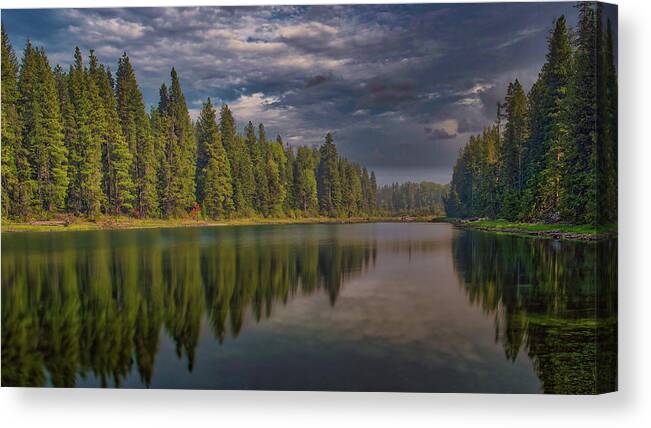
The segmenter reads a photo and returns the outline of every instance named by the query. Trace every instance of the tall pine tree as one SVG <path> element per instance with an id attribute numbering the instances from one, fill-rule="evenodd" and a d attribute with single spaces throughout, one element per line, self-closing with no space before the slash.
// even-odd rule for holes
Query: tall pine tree
<path id="1" fill-rule="evenodd" d="M 68 185 L 67 162 L 68 153 L 64 143 L 63 122 L 60 112 L 55 79 L 44 51 L 33 47 L 28 40 L 24 53 L 18 81 L 18 109 L 22 126 L 22 141 L 29 165 L 30 178 L 26 183 L 33 182 L 34 192 L 34 207 L 50 214 L 64 209 L 66 190 Z"/>
<path id="2" fill-rule="evenodd" d="M 221 218 L 229 216 L 234 208 L 232 197 L 232 181 L 229 161 L 222 143 L 216 120 L 216 112 L 209 98 L 204 104 L 197 125 L 197 133 L 198 143 L 201 150 L 201 156 L 206 158 L 199 176 L 198 186 L 201 190 L 199 202 L 203 205 L 206 215 L 211 218 Z"/>
<path id="3" fill-rule="evenodd" d="M 2 122 L 1 126 L 2 154 L 2 217 L 20 217 L 29 214 L 32 200 L 32 184 L 27 154 L 22 142 L 22 128 L 18 110 L 18 90 L 17 81 L 18 63 L 13 49 L 2 25 L 1 36 L 2 51 L 1 56 L 2 88 L 1 100 Z"/>
<path id="4" fill-rule="evenodd" d="M 131 170 L 131 176 L 134 186 L 134 206 L 137 216 L 146 217 L 154 217 L 159 215 L 159 203 L 156 184 L 157 180 L 157 161 L 154 151 L 154 144 L 149 119 L 145 107 L 142 94 L 137 83 L 135 73 L 128 57 L 125 52 L 119 60 L 116 76 L 115 89 L 118 114 L 123 134 L 132 157 Z"/>
<path id="5" fill-rule="evenodd" d="M 339 159 L 336 148 L 331 133 L 328 133 L 325 138 L 325 142 L 320 149 L 320 159 L 317 178 L 319 203 L 321 213 L 328 216 L 335 217 L 339 215 L 342 207 L 342 189 L 339 171 Z"/>

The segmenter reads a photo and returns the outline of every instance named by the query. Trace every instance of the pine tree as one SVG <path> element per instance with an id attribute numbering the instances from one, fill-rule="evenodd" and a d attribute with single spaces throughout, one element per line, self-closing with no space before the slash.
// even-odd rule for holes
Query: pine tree
<path id="1" fill-rule="evenodd" d="M 18 90 L 17 81 L 18 63 L 13 49 L 3 26 L 1 32 L 2 49 L 1 54 L 2 89 L 1 100 L 2 121 L 1 125 L 2 157 L 2 217 L 21 217 L 29 214 L 32 196 L 32 186 L 27 155 L 22 143 L 22 128 L 18 111 Z"/>
<path id="2" fill-rule="evenodd" d="M 77 194 L 75 199 L 70 197 L 70 193 L 80 188 L 75 185 L 77 178 L 77 169 L 76 167 L 79 162 L 76 155 L 76 146 L 78 139 L 78 132 L 77 125 L 75 121 L 75 109 L 71 99 L 70 86 L 70 77 L 72 74 L 72 67 L 70 67 L 71 72 L 66 74 L 61 66 L 57 65 L 54 70 L 54 75 L 58 94 L 59 106 L 63 121 L 64 129 L 64 140 L 65 146 L 68 152 L 68 172 L 69 182 L 67 192 L 67 202 L 68 210 L 70 210 L 71 200 L 81 201 Z M 80 212 L 80 209 L 75 211 Z"/>
<path id="3" fill-rule="evenodd" d="M 616 61 L 614 51 L 614 43 L 611 23 L 608 19 L 604 43 L 603 65 L 602 70 L 605 82 L 605 90 L 604 99 L 600 100 L 606 105 L 604 112 L 605 129 L 602 149 L 604 161 L 599 173 L 603 175 L 605 183 L 602 190 L 604 194 L 599 212 L 604 214 L 598 221 L 603 224 L 617 221 L 618 209 L 618 94 Z"/>
<path id="4" fill-rule="evenodd" d="M 362 201 L 362 187 L 359 167 L 356 165 L 342 159 L 341 165 L 342 171 L 342 183 L 344 183 L 342 192 L 343 194 L 343 203 L 345 214 L 349 217 L 353 217 L 359 215 L 361 211 Z"/>
<path id="5" fill-rule="evenodd" d="M 154 151 L 154 144 L 149 120 L 145 107 L 142 95 L 137 83 L 135 73 L 132 67 L 128 56 L 125 52 L 119 60 L 116 76 L 115 88 L 118 116 L 120 120 L 123 135 L 127 143 L 132 159 L 130 174 L 134 185 L 134 206 L 137 216 L 144 217 L 151 217 L 159 215 L 159 203 L 157 189 L 157 161 Z"/>
<path id="6" fill-rule="evenodd" d="M 597 224 L 607 224 L 616 221 L 617 215 L 617 83 L 611 23 L 607 19 L 606 30 L 603 29 L 603 4 L 597 2 L 596 9 L 596 36 L 597 67 L 596 73 L 597 97 L 596 103 L 597 113 L 596 167 L 597 181 Z"/>
<path id="7" fill-rule="evenodd" d="M 286 145 L 285 150 L 285 156 L 286 160 L 283 178 L 283 185 L 286 190 L 286 195 L 284 207 L 284 211 L 289 214 L 292 211 L 296 209 L 296 197 L 294 193 L 294 178 L 295 164 L 296 160 L 293 148 L 289 145 Z M 278 144 L 283 145 L 282 139 L 278 135 L 277 140 Z"/>
<path id="8" fill-rule="evenodd" d="M 129 149 L 127 142 L 122 133 L 110 71 L 102 66 L 90 66 L 90 74 L 98 89 L 103 111 L 103 119 L 105 123 L 104 132 L 102 136 L 102 157 L 103 187 L 107 202 L 107 212 L 118 215 L 130 213 L 133 208 L 134 194 L 134 184 L 131 176 L 132 164 L 132 155 Z"/>
<path id="9" fill-rule="evenodd" d="M 378 207 L 378 195 L 377 197 L 378 187 L 376 177 L 374 171 L 373 172 L 372 170 L 370 179 L 371 183 L 370 190 L 370 197 L 369 206 L 372 213 L 375 213 Z"/>
<path id="10" fill-rule="evenodd" d="M 539 208 L 533 216 L 550 221 L 556 221 L 561 220 L 561 201 L 565 192 L 562 177 L 566 175 L 565 164 L 569 142 L 569 127 L 567 94 L 569 82 L 572 71 L 572 53 L 564 16 L 561 16 L 557 21 L 549 43 L 549 51 L 540 78 L 544 86 L 541 103 L 542 111 L 540 115 L 542 123 L 538 124 L 542 138 L 542 151 L 544 158 L 544 165 L 539 183 L 539 187 L 536 191 L 540 196 L 536 204 Z"/>
<path id="11" fill-rule="evenodd" d="M 321 214 L 333 217 L 338 216 L 341 210 L 342 204 L 342 190 L 339 173 L 337 149 L 333 141 L 332 135 L 328 133 L 325 138 L 325 142 L 320 149 L 320 160 L 318 170 L 317 182 L 318 195 Z"/>
<path id="12" fill-rule="evenodd" d="M 247 216 L 252 214 L 253 208 L 252 204 L 255 186 L 255 179 L 249 150 L 244 139 L 236 133 L 235 121 L 230 110 L 225 103 L 220 110 L 220 128 L 223 144 L 228 156 L 231 169 L 231 173 L 233 184 L 233 200 L 236 212 L 241 216 Z"/>
<path id="13" fill-rule="evenodd" d="M 156 190 L 157 200 L 159 204 L 160 214 L 166 216 L 170 210 L 167 201 L 167 196 L 170 191 L 170 178 L 171 172 L 168 160 L 170 147 L 170 143 L 173 139 L 171 120 L 166 114 L 161 114 L 160 103 L 158 108 L 152 107 L 149 117 L 151 126 L 151 133 L 156 175 Z M 166 95 L 166 90 L 161 89 L 161 95 Z"/>
<path id="14" fill-rule="evenodd" d="M 319 202 L 317 196 L 317 182 L 315 173 L 316 163 L 311 149 L 303 146 L 298 148 L 297 152 L 296 161 L 294 165 L 294 177 L 293 192 L 295 196 L 296 204 L 296 208 L 300 210 L 306 215 L 313 215 L 317 213 L 319 209 Z"/>
<path id="15" fill-rule="evenodd" d="M 517 219 L 520 212 L 520 204 L 524 183 L 524 149 L 528 136 L 527 102 L 527 98 L 521 85 L 517 79 L 509 85 L 505 105 L 507 121 L 504 134 L 504 142 L 500 147 L 499 160 L 500 164 L 499 173 L 499 180 L 502 196 L 500 212 L 502 217 L 511 220 Z M 481 163 L 477 162 L 477 167 L 481 169 Z M 482 199 L 476 200 L 482 205 Z"/>
<path id="16" fill-rule="evenodd" d="M 284 185 L 285 167 L 287 161 L 285 155 L 281 140 L 277 141 L 268 142 L 266 150 L 267 153 L 266 172 L 268 179 L 269 191 L 268 206 L 267 210 L 269 215 L 275 216 L 279 216 L 283 215 L 283 207 L 285 203 L 286 195 L 286 190 Z"/>
<path id="17" fill-rule="evenodd" d="M 597 179 L 596 162 L 597 152 L 596 148 L 597 134 L 596 128 L 597 120 L 597 64 L 598 56 L 596 51 L 597 41 L 595 12 L 593 2 L 578 3 L 579 19 L 577 31 L 576 49 L 573 62 L 574 68 L 571 78 L 568 91 L 569 141 L 563 167 L 568 173 L 562 176 L 564 191 L 561 201 L 561 211 L 564 219 L 577 224 L 595 224 L 597 220 Z"/>
<path id="18" fill-rule="evenodd" d="M 171 186 L 175 203 L 174 211 L 176 215 L 186 212 L 195 205 L 195 174 L 196 144 L 193 130 L 185 99 L 176 70 L 172 67 L 171 74 L 171 84 L 169 94 L 168 114 L 172 119 L 174 131 L 176 138 L 176 147 L 177 153 L 174 154 L 172 168 L 172 181 Z"/>
<path id="19" fill-rule="evenodd" d="M 75 162 L 71 164 L 73 178 L 68 198 L 74 212 L 86 214 L 90 218 L 96 217 L 100 212 L 103 203 L 101 157 L 102 137 L 105 133 L 104 109 L 99 96 L 98 88 L 84 65 L 80 49 L 76 47 L 74 56 L 75 60 L 70 79 L 70 92 L 77 131 L 76 140 L 73 145 Z M 96 68 L 96 59 L 91 52 L 91 67 Z"/>
<path id="20" fill-rule="evenodd" d="M 198 143 L 202 153 L 206 160 L 199 176 L 198 185 L 201 189 L 201 197 L 199 201 L 204 207 L 206 214 L 211 218 L 220 218 L 229 216 L 234 208 L 232 197 L 232 182 L 229 161 L 222 143 L 216 120 L 216 112 L 209 98 L 203 106 L 197 125 L 197 131 Z"/>
<path id="21" fill-rule="evenodd" d="M 260 141 L 256 136 L 254 126 L 250 120 L 245 128 L 245 139 L 247 148 L 249 152 L 254 174 L 255 186 L 253 197 L 252 205 L 255 211 L 262 215 L 268 215 L 269 199 L 269 189 L 268 178 L 266 168 L 266 140 L 263 127 L 262 138 Z"/>
<path id="22" fill-rule="evenodd" d="M 55 79 L 44 51 L 33 47 L 28 41 L 23 56 L 18 83 L 19 93 L 18 109 L 23 128 L 22 139 L 24 149 L 27 156 L 28 168 L 34 188 L 34 206 L 49 213 L 63 210 L 68 182 L 67 171 L 67 152 L 64 141 L 63 123 L 59 108 Z"/>

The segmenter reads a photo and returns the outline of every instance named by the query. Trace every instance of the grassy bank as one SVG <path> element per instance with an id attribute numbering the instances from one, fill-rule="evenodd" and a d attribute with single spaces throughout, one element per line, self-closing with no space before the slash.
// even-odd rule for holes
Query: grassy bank
<path id="1" fill-rule="evenodd" d="M 24 222 L 16 222 L 2 219 L 1 232 L 44 232 L 67 231 L 105 230 L 120 229 L 162 228 L 183 227 L 235 226 L 256 225 L 295 224 L 355 223 L 380 222 L 402 222 L 429 221 L 432 217 L 410 217 L 406 219 L 402 217 L 382 216 L 341 218 L 319 217 L 291 218 L 247 218 L 227 219 L 218 221 L 191 219 L 139 219 L 128 217 L 105 217 L 92 221 L 82 218 L 68 216 L 64 218 Z"/>
<path id="2" fill-rule="evenodd" d="M 617 224 L 596 227 L 589 225 L 555 224 L 510 222 L 503 220 L 488 220 L 484 219 L 476 220 L 469 220 L 449 219 L 447 220 L 457 226 L 493 232 L 519 235 L 543 237 L 558 239 L 583 240 L 591 241 L 610 238 L 617 236 Z"/>

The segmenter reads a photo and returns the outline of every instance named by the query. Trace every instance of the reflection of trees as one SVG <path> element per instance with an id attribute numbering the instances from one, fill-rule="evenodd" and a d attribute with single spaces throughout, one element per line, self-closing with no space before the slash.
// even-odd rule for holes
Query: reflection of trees
<path id="1" fill-rule="evenodd" d="M 514 360 L 521 349 L 525 349 L 533 361 L 535 369 L 542 382 L 544 393 L 596 393 L 616 390 L 617 378 L 617 241 L 610 241 L 591 244 L 511 237 L 479 232 L 461 232 L 453 242 L 455 264 L 462 279 L 469 300 L 495 316 L 496 338 L 504 347 L 507 358 Z"/>
<path id="2" fill-rule="evenodd" d="M 181 237 L 174 239 L 171 231 L 155 230 L 136 232 L 92 233 L 19 237 L 6 240 L 2 260 L 2 384 L 6 386 L 38 386 L 50 383 L 55 386 L 74 386 L 79 377 L 93 376 L 104 386 L 120 384 L 136 365 L 142 383 L 148 386 L 153 378 L 154 364 L 162 328 L 175 343 L 178 357 L 187 360 L 188 370 L 192 370 L 203 316 L 206 316 L 214 336 L 222 343 L 229 334 L 237 336 L 248 319 L 259 320 L 271 316 L 275 304 L 283 304 L 299 293 L 310 294 L 322 288 L 334 305 L 344 279 L 363 270 L 375 261 L 375 244 L 364 240 L 346 240 L 332 229 L 326 229 L 326 236 L 297 235 L 291 239 L 283 236 L 283 229 L 251 228 L 213 230 L 208 241 L 202 241 L 202 232 L 195 230 L 180 231 Z"/>

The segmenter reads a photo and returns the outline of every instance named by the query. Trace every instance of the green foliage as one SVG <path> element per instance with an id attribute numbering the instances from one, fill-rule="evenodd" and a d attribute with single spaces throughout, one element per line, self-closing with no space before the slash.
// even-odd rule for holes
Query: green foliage
<path id="1" fill-rule="evenodd" d="M 206 102 L 196 123 L 192 123 L 177 71 L 172 68 L 170 86 L 162 85 L 158 104 L 147 113 L 131 62 L 126 53 L 119 58 L 115 81 L 107 65 L 100 64 L 92 49 L 85 65 L 80 48 L 75 49 L 74 62 L 66 73 L 59 65 L 51 70 L 44 51 L 27 43 L 19 70 L 16 57 L 3 28 L 2 40 L 2 217 L 20 220 L 62 212 L 85 216 L 94 221 L 102 214 L 114 216 L 129 215 L 140 218 L 183 218 L 201 213 L 212 219 L 260 216 L 272 218 L 326 215 L 331 217 L 375 215 L 378 211 L 377 183 L 374 173 L 339 156 L 330 133 L 320 148 L 303 146 L 295 148 L 285 144 L 280 136 L 268 141 L 263 123 L 256 130 L 250 121 L 244 129 L 244 135 L 238 134 L 234 117 L 228 106 L 222 104 L 219 121 L 210 99 Z"/>
<path id="2" fill-rule="evenodd" d="M 611 30 L 603 31 L 601 7 L 586 1 L 578 5 L 579 19 L 573 44 L 570 39 L 564 16 L 557 19 L 549 40 L 547 57 L 538 78 L 526 97 L 518 80 L 509 85 L 505 102 L 498 104 L 498 118 L 496 126 L 487 128 L 482 135 L 472 137 L 460 153 L 454 168 L 450 191 L 446 199 L 446 211 L 449 217 L 478 217 L 501 218 L 513 221 L 537 221 L 595 225 L 613 223 L 617 218 L 617 83 Z M 502 119 L 507 122 L 502 130 Z"/>
<path id="3" fill-rule="evenodd" d="M 64 209 L 66 193 L 68 185 L 68 166 L 67 161 L 68 151 L 65 146 L 63 130 L 63 122 L 60 112 L 55 79 L 44 50 L 32 47 L 31 43 L 27 41 L 18 81 L 18 109 L 22 126 L 22 142 L 29 167 L 24 172 L 30 176 L 23 183 L 32 187 L 32 205 L 37 212 L 53 213 Z"/>
<path id="4" fill-rule="evenodd" d="M 209 98 L 204 104 L 197 125 L 197 137 L 201 155 L 205 160 L 198 176 L 197 186 L 198 202 L 202 204 L 208 217 L 215 219 L 229 216 L 233 212 L 234 208 L 232 197 L 232 180 L 230 170 L 230 164 L 221 140 L 216 120 L 216 112 Z"/>
<path id="5" fill-rule="evenodd" d="M 109 70 L 101 66 L 91 68 L 91 78 L 95 81 L 99 91 L 99 96 L 102 103 L 102 111 L 105 124 L 104 133 L 102 137 L 102 155 L 103 187 L 107 202 L 106 212 L 117 214 L 128 214 L 133 210 L 134 194 L 134 185 L 131 174 L 132 164 L 132 156 L 126 140 L 123 136 L 112 85 L 112 78 Z"/>
<path id="6" fill-rule="evenodd" d="M 250 153 L 251 148 L 247 146 L 247 144 L 242 136 L 237 135 L 235 123 L 232 113 L 228 106 L 224 104 L 221 109 L 220 116 L 220 128 L 223 145 L 227 152 L 231 168 L 231 172 L 233 187 L 233 201 L 237 214 L 241 216 L 247 216 L 253 214 L 253 207 L 255 187 L 255 180 L 253 166 Z"/>
<path id="7" fill-rule="evenodd" d="M 325 142 L 320 149 L 320 158 L 317 176 L 317 187 L 321 214 L 333 217 L 341 216 L 342 206 L 342 188 L 340 179 L 339 160 L 336 147 L 334 143 L 331 133 L 327 133 Z"/>
<path id="8" fill-rule="evenodd" d="M 448 186 L 430 182 L 424 181 L 420 183 L 408 182 L 400 184 L 396 183 L 380 187 L 377 192 L 379 201 L 379 209 L 384 212 L 394 215 L 428 215 L 441 216 L 446 212 L 443 204 L 448 190 Z"/>
<path id="9" fill-rule="evenodd" d="M 317 195 L 317 182 L 315 173 L 317 162 L 311 149 L 307 147 L 299 147 L 297 151 L 296 162 L 294 166 L 293 183 L 293 192 L 295 200 L 294 208 L 306 214 L 313 215 L 317 213 L 319 209 L 319 203 Z"/>
<path id="10" fill-rule="evenodd" d="M 134 200 L 135 215 L 141 217 L 152 217 L 160 214 L 159 196 L 156 185 L 157 181 L 157 170 L 160 165 L 154 152 L 154 143 L 149 119 L 146 112 L 142 94 L 137 84 L 136 77 L 128 56 L 125 52 L 119 60 L 116 76 L 115 89 L 118 115 L 125 140 L 132 158 L 130 173 L 134 186 Z"/>
<path id="11" fill-rule="evenodd" d="M 2 217 L 17 218 L 29 213 L 32 196 L 32 186 L 27 154 L 22 141 L 22 126 L 18 109 L 18 101 L 19 97 L 17 77 L 18 65 L 15 54 L 3 26 L 1 32 L 2 49 L 1 56 L 2 61 L 1 68 L 2 74 L 1 78 L 2 84 L 1 104 L 2 117 L 1 121 L 2 159 Z"/>
<path id="12" fill-rule="evenodd" d="M 196 169 L 195 160 L 197 153 L 195 137 L 184 95 L 181 88 L 178 76 L 174 68 L 171 69 L 171 84 L 169 92 L 162 90 L 160 105 L 164 108 L 158 112 L 166 126 L 166 131 L 163 135 L 164 143 L 164 154 L 163 161 L 167 179 L 163 196 L 163 215 L 167 217 L 177 217 L 185 215 L 193 208 L 196 202 L 195 195 L 195 189 Z"/>

